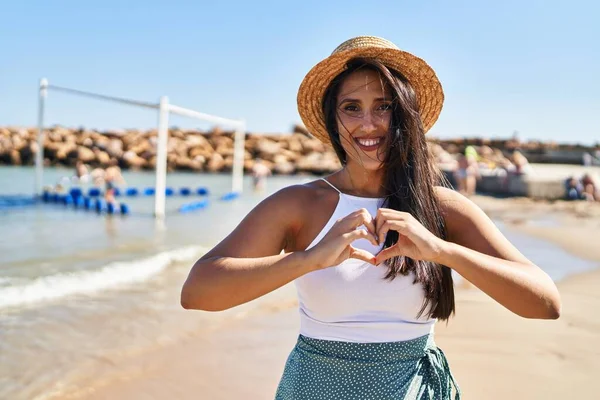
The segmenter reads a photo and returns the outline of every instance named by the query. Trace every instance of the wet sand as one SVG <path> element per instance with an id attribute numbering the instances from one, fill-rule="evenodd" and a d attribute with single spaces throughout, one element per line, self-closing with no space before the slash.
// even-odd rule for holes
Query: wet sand
<path id="1" fill-rule="evenodd" d="M 477 289 L 458 289 L 457 294 L 457 315 L 448 323 L 436 326 L 436 341 L 446 354 L 454 374 L 462 389 L 464 399 L 541 399 L 594 398 L 597 379 L 600 373 L 600 350 L 597 346 L 600 329 L 600 269 L 570 277 L 558 283 L 564 305 L 561 317 L 558 321 L 525 320 L 510 313 Z M 203 333 L 114 365 L 110 373 L 93 382 L 81 382 L 79 391 L 61 395 L 54 398 L 75 399 L 272 399 L 286 358 L 296 339 L 298 324 L 294 287 L 289 285 L 257 301 L 246 317 L 228 322 L 217 331 Z M 525 199 L 495 199 L 477 196 L 473 200 L 492 216 L 505 222 L 512 228 L 547 240 L 577 256 L 600 263 L 600 204 L 540 203 Z"/>

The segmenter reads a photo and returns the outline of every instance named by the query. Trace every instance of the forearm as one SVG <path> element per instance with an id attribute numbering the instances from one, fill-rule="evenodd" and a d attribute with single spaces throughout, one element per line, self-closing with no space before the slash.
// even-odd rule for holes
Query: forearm
<path id="1" fill-rule="evenodd" d="M 555 319 L 560 315 L 560 296 L 555 285 L 548 275 L 532 264 L 510 261 L 484 254 L 459 245 L 454 243 L 446 242 L 447 243 L 438 262 L 455 270 L 463 277 L 508 309 L 516 314 L 526 318 Z"/>
<path id="2" fill-rule="evenodd" d="M 244 258 L 216 257 L 198 261 L 192 269 L 182 289 L 181 302 L 183 307 L 189 309 L 199 309 L 209 311 L 221 311 L 245 303 L 262 296 L 313 270 L 303 251 L 258 258 Z"/>

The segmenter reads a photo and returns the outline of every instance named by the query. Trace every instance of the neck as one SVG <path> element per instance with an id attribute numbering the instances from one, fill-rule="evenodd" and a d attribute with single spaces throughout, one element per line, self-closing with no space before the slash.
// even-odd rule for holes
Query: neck
<path id="1" fill-rule="evenodd" d="M 348 164 L 337 174 L 339 189 L 348 194 L 364 197 L 382 197 L 385 195 L 383 187 L 384 170 L 380 169 L 375 171 L 371 171 L 365 170 L 362 166 L 358 165 Z"/>

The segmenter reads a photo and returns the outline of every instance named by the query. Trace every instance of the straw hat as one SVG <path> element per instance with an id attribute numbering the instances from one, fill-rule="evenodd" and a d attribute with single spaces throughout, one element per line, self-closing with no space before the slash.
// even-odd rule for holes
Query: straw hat
<path id="1" fill-rule="evenodd" d="M 423 60 L 407 52 L 401 50 L 391 42 L 382 38 L 370 36 L 360 36 L 348 40 L 337 47 L 330 56 L 313 67 L 305 77 L 300 86 L 297 99 L 299 113 L 303 122 L 310 133 L 325 143 L 329 143 L 329 136 L 326 130 L 322 102 L 326 89 L 334 78 L 346 69 L 346 64 L 350 59 L 359 57 L 376 59 L 388 67 L 401 73 L 407 78 L 416 93 L 419 110 L 425 133 L 431 128 L 438 118 L 442 108 L 444 97 L 441 85 L 433 69 Z"/>

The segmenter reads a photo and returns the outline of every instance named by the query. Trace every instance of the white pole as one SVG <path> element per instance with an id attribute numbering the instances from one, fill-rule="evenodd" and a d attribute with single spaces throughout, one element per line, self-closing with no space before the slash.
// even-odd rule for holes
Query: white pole
<path id="1" fill-rule="evenodd" d="M 232 192 L 241 193 L 243 192 L 243 182 L 244 164 L 245 142 L 245 123 L 243 120 L 240 127 L 239 125 L 235 131 L 234 138 L 234 153 L 232 177 Z"/>
<path id="2" fill-rule="evenodd" d="M 155 218 L 163 219 L 165 215 L 166 183 L 167 157 L 168 130 L 169 105 L 167 96 L 160 97 L 159 112 L 159 117 L 157 143 L 156 162 L 156 174 L 155 197 Z"/>
<path id="3" fill-rule="evenodd" d="M 47 79 L 43 78 L 40 81 L 39 91 L 38 114 L 38 128 L 37 143 L 38 147 L 35 159 L 35 168 L 36 172 L 35 181 L 35 195 L 41 195 L 43 187 L 43 171 L 44 149 L 44 113 L 45 99 L 47 95 L 47 91 L 48 83 Z"/>
<path id="4" fill-rule="evenodd" d="M 199 112 L 181 107 L 169 103 L 169 111 L 173 113 L 194 118 L 200 119 L 206 121 L 211 122 L 215 124 L 228 125 L 239 127 L 245 124 L 243 121 L 233 120 Z"/>

